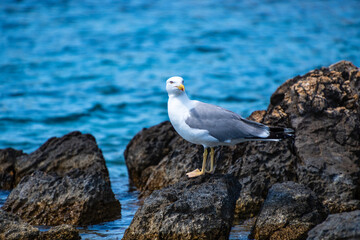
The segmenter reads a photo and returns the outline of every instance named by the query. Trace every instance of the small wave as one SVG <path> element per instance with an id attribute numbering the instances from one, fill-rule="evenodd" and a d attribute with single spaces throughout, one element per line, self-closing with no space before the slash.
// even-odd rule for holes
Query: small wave
<path id="1" fill-rule="evenodd" d="M 205 32 L 203 35 L 204 38 L 229 38 L 231 37 L 244 39 L 248 37 L 248 33 L 247 32 L 243 30 L 233 29 L 228 29 L 226 30 L 214 30 Z"/>
<path id="2" fill-rule="evenodd" d="M 102 59 L 100 63 L 101 65 L 110 66 L 118 66 L 118 63 L 116 61 L 109 59 L 104 59 L 103 60 Z"/>
<path id="3" fill-rule="evenodd" d="M 127 109 L 125 108 L 132 107 L 136 108 L 138 107 L 142 107 L 146 105 L 147 106 L 151 106 L 151 108 L 158 106 L 166 108 L 166 101 L 146 101 L 146 103 L 145 102 L 141 101 L 142 102 L 138 101 L 140 102 L 124 102 L 116 104 L 111 107 L 113 107 L 120 110 Z"/>
<path id="4" fill-rule="evenodd" d="M 101 103 L 97 103 L 95 104 L 88 110 L 87 111 L 88 113 L 99 112 L 106 112 L 106 110 L 102 104 Z"/>
<path id="5" fill-rule="evenodd" d="M 222 52 L 223 50 L 223 48 L 216 47 L 204 46 L 197 46 L 196 48 L 195 46 L 195 50 L 198 52 L 203 53 L 215 53 Z"/>
<path id="6" fill-rule="evenodd" d="M 90 114 L 86 112 L 87 113 L 77 113 L 69 114 L 64 116 L 60 116 L 52 117 L 46 119 L 42 122 L 49 124 L 53 124 L 69 122 L 73 122 L 78 120 L 84 117 L 86 117 L 90 115 Z"/>
<path id="7" fill-rule="evenodd" d="M 0 71 L 2 74 L 9 73 L 19 73 L 23 71 L 23 65 L 14 63 L 6 63 L 8 64 L 4 64 L 0 65 Z"/>
<path id="8" fill-rule="evenodd" d="M 257 102 L 259 99 L 251 97 L 244 97 L 232 96 L 228 96 L 224 98 L 222 98 L 223 101 L 230 102 Z"/>
<path id="9" fill-rule="evenodd" d="M 11 92 L 13 93 L 8 93 L 8 96 L 11 97 L 19 97 L 24 96 L 27 94 L 24 92 Z"/>
<path id="10" fill-rule="evenodd" d="M 222 80 L 235 80 L 236 78 L 233 74 L 229 73 L 211 73 L 207 74 L 209 77 Z"/>
<path id="11" fill-rule="evenodd" d="M 97 89 L 98 92 L 104 95 L 112 95 L 117 94 L 121 92 L 121 89 L 119 87 L 112 85 L 107 86 L 101 87 Z"/>
<path id="12" fill-rule="evenodd" d="M 8 122 L 9 123 L 28 123 L 33 121 L 33 119 L 29 118 L 16 118 L 6 117 L 2 117 L 4 118 L 0 118 L 0 123 L 4 122 L 4 123 Z"/>
<path id="13" fill-rule="evenodd" d="M 208 96 L 202 95 L 193 95 L 194 100 L 195 99 L 198 99 L 203 101 L 212 102 L 237 102 L 241 103 L 242 102 L 246 102 L 250 103 L 259 101 L 260 100 L 254 97 L 239 96 L 235 96 L 231 95 L 223 97 Z"/>
<path id="14" fill-rule="evenodd" d="M 29 26 L 29 24 L 25 22 L 6 22 L 2 24 L 2 28 L 5 30 L 20 29 L 25 28 Z"/>
<path id="15" fill-rule="evenodd" d="M 103 75 L 93 74 L 84 74 L 86 75 L 81 75 L 71 76 L 67 78 L 65 78 L 66 80 L 71 81 L 82 81 L 91 80 L 100 79 L 104 77 Z"/>

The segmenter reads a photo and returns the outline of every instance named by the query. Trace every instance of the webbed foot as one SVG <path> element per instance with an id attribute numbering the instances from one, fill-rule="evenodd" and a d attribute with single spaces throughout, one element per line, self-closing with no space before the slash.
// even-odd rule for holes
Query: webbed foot
<path id="1" fill-rule="evenodd" d="M 190 178 L 192 178 L 205 174 L 205 171 L 201 171 L 198 169 L 195 170 L 191 172 L 186 173 L 186 175 Z"/>

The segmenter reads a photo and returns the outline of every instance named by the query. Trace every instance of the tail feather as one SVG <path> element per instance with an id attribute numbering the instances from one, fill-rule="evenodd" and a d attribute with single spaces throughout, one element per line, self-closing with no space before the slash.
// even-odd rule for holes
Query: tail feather
<path id="1" fill-rule="evenodd" d="M 289 128 L 273 127 L 269 127 L 269 136 L 265 137 L 253 137 L 247 138 L 248 140 L 267 141 L 279 141 L 283 139 L 285 139 L 294 138 L 295 134 L 295 132 L 293 129 Z"/>
<path id="2" fill-rule="evenodd" d="M 270 127 L 270 133 L 268 137 L 265 139 L 279 139 L 279 140 L 283 139 L 294 138 L 295 132 L 293 129 L 289 128 L 274 127 Z"/>

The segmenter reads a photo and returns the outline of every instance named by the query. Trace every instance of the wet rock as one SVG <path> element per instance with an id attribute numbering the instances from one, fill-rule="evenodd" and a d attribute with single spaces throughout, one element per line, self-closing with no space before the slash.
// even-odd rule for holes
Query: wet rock
<path id="1" fill-rule="evenodd" d="M 235 204 L 240 187 L 237 181 L 231 176 L 214 175 L 214 176 L 207 175 L 193 179 L 182 181 L 168 187 L 153 192 L 149 197 L 145 199 L 143 206 L 138 209 L 130 226 L 126 231 L 123 239 L 134 239 L 138 240 L 149 239 L 228 239 L 230 230 L 232 223 Z"/>
<path id="2" fill-rule="evenodd" d="M 99 149 L 93 136 L 89 134 L 82 134 L 79 132 L 72 132 L 60 138 L 51 138 L 38 149 L 29 155 L 18 154 L 14 161 L 14 178 L 17 185 L 10 194 L 3 207 L 4 210 L 12 212 L 32 224 L 41 225 L 52 225 L 67 224 L 82 225 L 93 224 L 114 219 L 120 216 L 121 207 L 119 202 L 112 191 L 108 171 L 101 150 Z"/>
<path id="3" fill-rule="evenodd" d="M 74 226 L 66 225 L 62 225 L 53 227 L 48 231 L 40 232 L 38 228 L 32 226 L 21 219 L 17 216 L 13 214 L 4 211 L 0 209 L 0 240 L 47 240 L 58 239 L 77 240 L 81 239 L 79 232 Z"/>
<path id="4" fill-rule="evenodd" d="M 335 214 L 329 215 L 327 219 L 322 223 L 318 225 L 314 228 L 308 233 L 308 240 L 338 240 L 342 239 L 355 240 L 360 239 L 360 210 L 350 212 L 346 212 Z"/>
<path id="5" fill-rule="evenodd" d="M 62 178 L 55 173 L 49 174 L 39 171 L 23 178 L 16 188 L 12 190 L 5 203 L 2 208 L 19 216 L 24 220 L 33 225 L 58 225 L 62 224 L 83 225 L 98 223 L 107 220 L 111 220 L 119 217 L 120 211 L 120 203 L 115 199 L 109 183 L 105 181 L 100 173 L 96 173 L 90 177 L 76 170 L 67 175 Z"/>
<path id="6" fill-rule="evenodd" d="M 236 209 L 238 216 L 245 217 L 256 215 L 259 211 L 270 187 L 275 183 L 287 181 L 299 182 L 313 190 L 322 202 L 332 213 L 360 209 L 359 193 L 360 189 L 360 168 L 358 162 L 360 158 L 360 74 L 359 69 L 349 62 L 342 61 L 325 68 L 314 70 L 302 76 L 298 76 L 288 80 L 275 91 L 270 100 L 270 105 L 266 111 L 256 111 L 248 118 L 273 126 L 295 128 L 296 136 L 294 140 L 289 139 L 278 142 L 249 142 L 230 147 L 218 147 L 215 152 L 216 168 L 214 173 L 232 174 L 238 179 L 242 186 Z M 190 144 L 177 135 L 168 121 L 139 133 L 126 150 L 125 157 L 130 177 L 138 188 L 146 195 L 152 191 L 178 182 L 185 173 L 201 166 L 202 158 L 202 147 Z M 146 162 L 141 168 L 134 170 L 136 165 Z M 132 179 L 136 170 L 137 179 Z M 153 150 L 153 155 L 149 154 Z"/>
<path id="7" fill-rule="evenodd" d="M 17 157 L 19 157 L 26 154 L 21 151 L 10 148 L 5 148 L 7 149 L 0 149 L 0 189 L 8 190 L 12 189 L 15 185 L 15 165 Z"/>
<path id="8" fill-rule="evenodd" d="M 278 239 L 280 240 L 285 239 L 290 240 L 301 239 L 305 239 L 308 231 L 326 218 L 327 214 L 326 210 L 312 191 L 308 188 L 300 184 L 292 182 L 274 184 L 270 189 L 266 199 L 252 231 L 251 238 L 260 239 Z"/>
<path id="9" fill-rule="evenodd" d="M 53 227 L 48 231 L 46 232 L 42 232 L 39 238 L 39 240 L 53 240 L 57 239 L 76 240 L 80 240 L 81 238 L 79 234 L 79 231 L 73 226 L 64 224 L 64 225 L 57 226 Z"/>
<path id="10" fill-rule="evenodd" d="M 35 239 L 39 236 L 40 232 L 39 229 L 36 228 L 23 221 L 17 216 L 14 215 L 10 213 L 8 213 L 0 209 L 0 240 L 13 240 L 26 239 L 30 240 Z"/>

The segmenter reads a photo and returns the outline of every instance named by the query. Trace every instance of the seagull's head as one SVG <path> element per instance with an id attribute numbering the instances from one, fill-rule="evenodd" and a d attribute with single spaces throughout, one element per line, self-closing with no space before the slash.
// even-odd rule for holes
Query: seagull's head
<path id="1" fill-rule="evenodd" d="M 172 95 L 179 95 L 184 93 L 185 91 L 184 82 L 183 78 L 178 76 L 176 76 L 169 78 L 166 82 L 166 89 L 167 91 L 169 96 Z"/>

